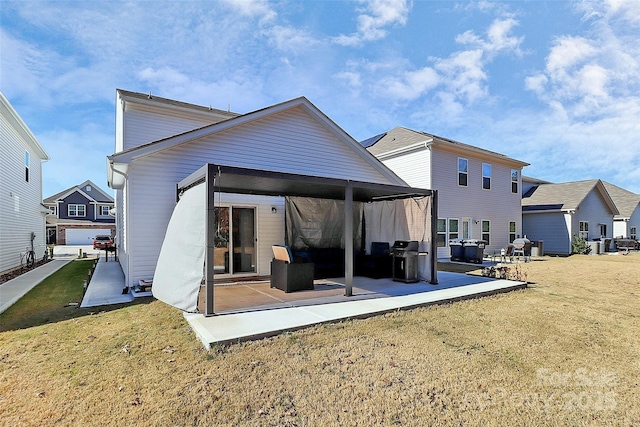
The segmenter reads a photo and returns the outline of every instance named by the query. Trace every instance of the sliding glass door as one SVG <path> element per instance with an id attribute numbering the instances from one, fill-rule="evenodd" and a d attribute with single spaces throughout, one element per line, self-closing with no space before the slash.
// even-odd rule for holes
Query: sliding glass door
<path id="1" fill-rule="evenodd" d="M 215 243 L 214 254 L 214 274 L 244 274 L 256 272 L 256 234 L 255 207 L 232 207 L 216 207 L 215 211 L 214 238 Z"/>

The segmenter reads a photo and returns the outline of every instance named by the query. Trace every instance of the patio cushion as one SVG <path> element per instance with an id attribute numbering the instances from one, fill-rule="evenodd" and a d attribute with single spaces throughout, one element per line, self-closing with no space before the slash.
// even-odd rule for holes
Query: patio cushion
<path id="1" fill-rule="evenodd" d="M 273 245 L 272 248 L 274 255 L 274 259 L 287 262 L 288 263 L 293 263 L 293 256 L 291 250 L 289 246 L 281 245 Z"/>

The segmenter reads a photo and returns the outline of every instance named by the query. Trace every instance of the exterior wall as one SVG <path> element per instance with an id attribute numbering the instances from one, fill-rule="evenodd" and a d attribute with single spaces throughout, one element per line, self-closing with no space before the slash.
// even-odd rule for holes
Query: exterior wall
<path id="1" fill-rule="evenodd" d="M 490 243 L 485 249 L 485 253 L 491 253 L 509 245 L 509 221 L 516 221 L 516 236 L 523 236 L 522 225 L 521 192 L 511 193 L 511 169 L 517 169 L 521 180 L 521 168 L 497 162 L 490 159 L 482 159 L 469 155 L 434 149 L 432 156 L 432 175 L 433 189 L 438 190 L 438 218 L 459 218 L 460 237 L 462 237 L 462 218 L 470 218 L 470 237 L 474 239 L 482 239 L 482 220 L 490 220 Z M 468 180 L 466 188 L 458 185 L 458 168 L 457 164 L 459 156 L 468 160 Z M 492 165 L 491 190 L 482 189 L 482 163 L 487 163 Z M 439 257 L 444 251 L 444 256 L 448 256 L 448 249 L 439 248 Z"/>
<path id="2" fill-rule="evenodd" d="M 523 232 L 531 241 L 544 241 L 544 250 L 545 254 L 552 254 L 569 255 L 571 252 L 571 235 L 570 230 L 575 222 L 571 217 L 567 222 L 564 212 L 554 211 L 555 212 L 531 213 L 523 212 L 522 219 L 523 217 Z"/>
<path id="3" fill-rule="evenodd" d="M 165 111 L 157 112 L 150 107 L 137 105 L 132 103 L 126 103 L 123 123 L 125 136 L 123 144 L 123 149 L 125 150 L 133 148 L 149 142 L 161 139 L 195 129 L 219 121 L 214 119 L 209 120 L 199 119 L 183 115 L 173 114 L 169 114 Z"/>
<path id="4" fill-rule="evenodd" d="M 348 147 L 301 108 L 294 108 L 280 113 L 191 142 L 136 159 L 129 166 L 127 183 L 124 194 L 123 220 L 126 225 L 126 234 L 120 252 L 125 260 L 122 264 L 128 285 L 153 274 L 167 225 L 176 202 L 176 184 L 181 180 L 208 162 L 257 169 L 375 182 L 390 183 L 388 179 L 375 169 L 355 151 Z M 247 206 L 257 206 L 259 242 L 258 274 L 270 274 L 268 260 L 272 259 L 271 244 L 284 242 L 284 203 L 276 198 L 250 198 L 234 199 L 222 198 L 223 204 L 236 200 Z M 143 128 L 152 128 L 155 117 L 151 115 Z M 271 206 L 276 206 L 282 217 L 271 213 Z M 135 130 L 126 128 L 125 139 Z M 135 134 L 141 134 L 136 128 Z"/>
<path id="5" fill-rule="evenodd" d="M 95 220 L 95 214 L 94 207 L 86 197 L 76 191 L 74 192 L 58 203 L 58 218 L 63 219 L 71 219 L 93 221 Z M 69 216 L 68 213 L 69 205 L 85 205 L 85 216 L 80 217 L 76 216 Z"/>
<path id="6" fill-rule="evenodd" d="M 383 164 L 393 171 L 410 186 L 420 188 L 432 189 L 431 166 L 431 150 L 424 149 L 420 149 L 407 154 L 400 155 L 384 159 Z"/>
<path id="7" fill-rule="evenodd" d="M 613 237 L 613 215 L 605 203 L 601 195 L 596 191 L 591 191 L 583 201 L 576 211 L 572 225 L 572 235 L 579 233 L 579 221 L 587 221 L 589 224 L 589 233 L 588 240 L 592 240 L 597 238 L 604 237 L 610 238 Z M 606 224 L 607 231 L 605 236 L 600 236 L 599 224 Z"/>
<path id="8" fill-rule="evenodd" d="M 40 157 L 21 137 L 6 119 L 4 115 L 0 115 L 0 170 L 0 272 L 20 266 L 20 256 L 31 244 L 31 232 L 35 233 L 34 246 L 37 260 L 43 256 L 45 249 L 45 216 L 42 212 L 42 171 Z M 25 151 L 30 152 L 30 161 L 29 182 L 25 181 Z"/>

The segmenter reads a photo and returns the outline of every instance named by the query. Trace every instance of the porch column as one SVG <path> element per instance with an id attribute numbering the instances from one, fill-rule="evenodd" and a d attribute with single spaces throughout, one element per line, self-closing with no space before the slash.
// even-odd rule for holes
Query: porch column
<path id="1" fill-rule="evenodd" d="M 438 208 L 438 191 L 433 189 L 431 196 L 431 264 L 431 284 L 438 284 L 437 271 L 437 253 L 438 249 L 437 244 L 437 230 Z"/>
<path id="2" fill-rule="evenodd" d="M 352 296 L 353 268 L 353 188 L 351 182 L 347 180 L 347 185 L 345 189 L 345 210 L 344 208 L 345 216 L 344 236 L 345 258 L 345 296 Z"/>
<path id="3" fill-rule="evenodd" d="M 210 316 L 214 315 L 214 251 L 215 244 L 214 240 L 215 212 L 215 179 L 219 179 L 219 175 L 217 178 L 214 165 L 208 164 L 205 178 L 206 192 L 206 197 L 205 236 L 206 247 L 205 252 L 205 261 L 204 265 L 205 273 L 205 316 Z"/>

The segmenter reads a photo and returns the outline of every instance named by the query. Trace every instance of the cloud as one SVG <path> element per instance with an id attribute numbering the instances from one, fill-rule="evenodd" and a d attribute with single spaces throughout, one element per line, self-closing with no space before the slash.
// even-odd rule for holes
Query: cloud
<path id="1" fill-rule="evenodd" d="M 387 27 L 396 26 L 402 26 L 406 24 L 407 18 L 412 6 L 411 2 L 404 0 L 358 0 L 363 6 L 358 9 L 361 13 L 357 18 L 357 32 L 349 35 L 339 35 L 332 40 L 337 44 L 344 46 L 357 46 L 361 45 L 365 42 L 374 41 L 385 38 L 388 33 Z"/>

